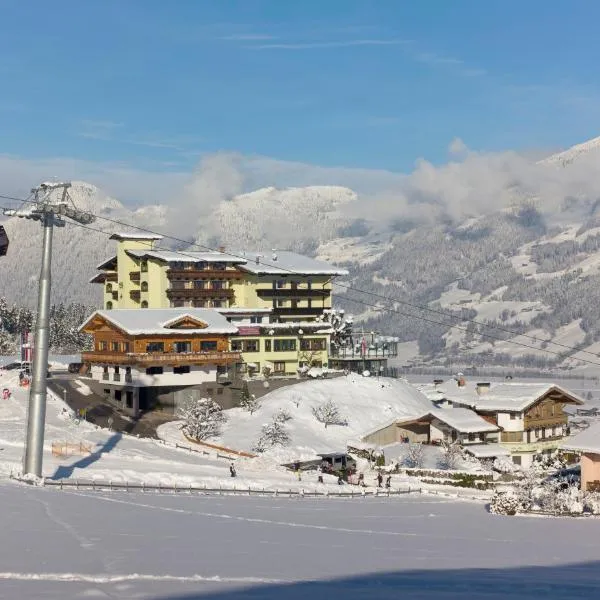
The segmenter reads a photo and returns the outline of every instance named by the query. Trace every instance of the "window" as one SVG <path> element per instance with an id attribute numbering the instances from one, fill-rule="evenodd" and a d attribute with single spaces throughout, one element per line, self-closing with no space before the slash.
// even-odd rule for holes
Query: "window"
<path id="1" fill-rule="evenodd" d="M 119 342 L 115 341 L 112 341 L 111 344 L 111 351 L 115 352 L 119 352 Z"/>
<path id="2" fill-rule="evenodd" d="M 225 289 L 225 282 L 221 280 L 215 280 L 211 281 L 211 288 L 215 290 L 220 290 Z"/>
<path id="3" fill-rule="evenodd" d="M 224 305 L 223 301 L 219 299 L 216 299 L 212 301 L 212 306 L 215 308 L 219 308 L 224 307 Z"/>
<path id="4" fill-rule="evenodd" d="M 108 283 L 107 282 L 105 291 L 108 292 L 112 292 L 112 283 Z"/>
<path id="5" fill-rule="evenodd" d="M 141 302 L 141 308 L 143 309 L 147 309 L 148 307 L 148 302 L 145 300 Z"/>
<path id="6" fill-rule="evenodd" d="M 284 280 L 278 280 L 274 282 L 274 285 L 275 289 L 281 289 L 285 288 L 286 284 L 286 281 Z"/>
<path id="7" fill-rule="evenodd" d="M 149 353 L 156 353 L 160 352 L 160 353 L 164 352 L 164 342 L 149 342 L 146 346 L 146 352 Z"/>
<path id="8" fill-rule="evenodd" d="M 174 346 L 174 351 L 177 353 L 188 353 L 192 351 L 192 345 L 191 341 L 178 341 L 180 342 L 176 342 L 172 345 Z"/>
<path id="9" fill-rule="evenodd" d="M 140 265 L 141 268 L 141 272 L 147 272 L 148 270 L 148 268 L 147 261 L 142 261 Z"/>
<path id="10" fill-rule="evenodd" d="M 171 307 L 177 307 L 177 308 L 185 306 L 184 305 L 184 301 L 180 299 L 179 299 L 171 302 Z"/>
<path id="11" fill-rule="evenodd" d="M 174 290 L 180 290 L 185 289 L 185 281 L 181 280 L 175 280 L 171 282 L 171 289 Z"/>
<path id="12" fill-rule="evenodd" d="M 296 339 L 274 339 L 274 352 L 296 351 Z"/>
<path id="13" fill-rule="evenodd" d="M 224 391 L 222 387 L 218 387 L 220 388 L 217 388 L 217 395 L 223 395 Z"/>
<path id="14" fill-rule="evenodd" d="M 264 343 L 265 343 L 265 352 L 271 352 L 272 350 L 272 343 L 270 339 L 266 339 Z"/>
<path id="15" fill-rule="evenodd" d="M 475 441 L 475 434 L 473 433 L 469 433 L 468 436 L 468 441 Z"/>
<path id="16" fill-rule="evenodd" d="M 278 299 L 276 302 L 276 307 L 279 308 L 284 308 L 286 305 L 286 300 L 282 299 Z"/>
<path id="17" fill-rule="evenodd" d="M 120 373 L 120 369 L 119 366 L 115 366 L 114 368 L 114 372 L 115 374 L 119 374 Z"/>
<path id="18" fill-rule="evenodd" d="M 241 340 L 232 340 L 231 343 L 231 350 L 237 352 L 241 352 L 242 350 L 242 344 Z"/>
<path id="19" fill-rule="evenodd" d="M 283 361 L 277 361 L 279 362 L 274 362 L 274 372 L 277 373 L 285 373 L 285 362 Z"/>
<path id="20" fill-rule="evenodd" d="M 520 431 L 516 432 L 506 432 L 502 431 L 501 434 L 501 442 L 506 442 L 510 443 L 523 442 L 523 432 Z"/>
<path id="21" fill-rule="evenodd" d="M 256 323 L 254 324 L 262 323 L 263 321 L 263 317 L 261 316 L 253 316 L 251 317 L 250 318 L 250 323 Z"/>
<path id="22" fill-rule="evenodd" d="M 129 353 L 130 351 L 130 343 L 128 342 L 123 342 L 122 345 L 122 351 L 125 353 Z"/>
<path id="23" fill-rule="evenodd" d="M 195 289 L 205 289 L 205 284 L 207 283 L 203 280 L 194 280 L 193 285 Z"/>
<path id="24" fill-rule="evenodd" d="M 513 464 L 520 466 L 521 464 L 521 456 L 515 456 L 517 455 L 513 456 L 512 457 Z"/>
<path id="25" fill-rule="evenodd" d="M 259 340 L 242 340 L 242 352 L 258 352 L 260 351 Z"/>
<path id="26" fill-rule="evenodd" d="M 176 374 L 186 374 L 190 373 L 190 366 L 186 365 L 184 366 L 177 366 L 173 367 L 173 373 Z"/>
<path id="27" fill-rule="evenodd" d="M 107 303 L 106 301 L 106 308 L 107 310 L 111 310 L 113 308 L 113 304 L 112 301 L 108 301 Z"/>
<path id="28" fill-rule="evenodd" d="M 118 389 L 114 391 L 114 400 L 120 402 L 122 399 L 122 394 L 121 390 L 118 390 Z"/>
<path id="29" fill-rule="evenodd" d="M 305 351 L 320 351 L 325 350 L 326 343 L 325 339 L 318 339 L 304 338 L 300 340 L 300 350 Z"/>
<path id="30" fill-rule="evenodd" d="M 217 350 L 217 341 L 209 340 L 207 341 L 201 341 L 200 345 L 200 349 L 202 352 L 215 351 Z"/>
<path id="31" fill-rule="evenodd" d="M 141 291 L 144 292 L 148 292 L 148 282 L 144 281 L 142 281 L 141 284 Z"/>
<path id="32" fill-rule="evenodd" d="M 146 374 L 149 375 L 158 375 L 163 374 L 163 367 L 155 366 L 146 369 Z"/>
<path id="33" fill-rule="evenodd" d="M 515 420 L 516 418 L 516 413 L 510 413 L 510 420 Z"/>
<path id="34" fill-rule="evenodd" d="M 106 351 L 108 348 L 108 342 L 106 341 L 100 341 L 98 344 L 98 349 L 101 351 Z"/>

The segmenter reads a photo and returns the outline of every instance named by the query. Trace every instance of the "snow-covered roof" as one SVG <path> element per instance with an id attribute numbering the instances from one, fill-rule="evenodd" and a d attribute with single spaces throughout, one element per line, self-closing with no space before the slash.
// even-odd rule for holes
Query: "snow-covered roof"
<path id="1" fill-rule="evenodd" d="M 164 236 L 156 234 L 138 233 L 118 232 L 111 235 L 109 239 L 121 241 L 126 240 L 150 240 L 148 241 L 157 240 L 162 240 Z"/>
<path id="2" fill-rule="evenodd" d="M 250 273 L 258 275 L 262 274 L 281 275 L 320 275 L 341 276 L 348 275 L 348 271 L 321 261 L 289 251 L 277 251 L 275 259 L 271 253 L 258 253 L 236 252 L 235 254 L 246 257 L 248 262 L 241 268 Z M 255 261 L 258 255 L 258 263 Z"/>
<path id="3" fill-rule="evenodd" d="M 464 408 L 453 408 L 440 408 L 430 411 L 431 416 L 435 417 L 460 433 L 477 433 L 498 431 L 499 427 L 487 421 L 470 409 Z"/>
<path id="4" fill-rule="evenodd" d="M 100 263 L 96 268 L 98 270 L 112 270 L 116 267 L 117 261 L 117 256 L 115 255 Z"/>
<path id="5" fill-rule="evenodd" d="M 565 401 L 577 404 L 584 404 L 583 400 L 575 394 L 556 384 L 545 382 L 491 382 L 487 388 L 478 393 L 476 381 L 466 381 L 465 386 L 459 386 L 456 380 L 452 379 L 434 387 L 426 386 L 419 388 L 432 402 L 446 400 L 453 403 L 470 407 L 480 411 L 522 411 L 552 391 L 558 392 L 565 396 Z"/>
<path id="6" fill-rule="evenodd" d="M 187 250 L 181 251 L 157 250 L 132 249 L 125 251 L 131 256 L 138 258 L 152 258 L 169 263 L 178 262 L 197 262 L 239 264 L 244 264 L 246 260 L 229 254 L 214 251 L 208 252 L 191 251 Z"/>
<path id="7" fill-rule="evenodd" d="M 498 444 L 468 444 L 463 446 L 463 449 L 468 453 L 479 459 L 484 458 L 494 458 L 504 456 L 510 456 L 510 451 Z"/>
<path id="8" fill-rule="evenodd" d="M 600 421 L 592 424 L 586 429 L 570 438 L 562 445 L 564 449 L 580 452 L 587 452 L 596 454 L 600 454 Z"/>
<path id="9" fill-rule="evenodd" d="M 89 283 L 104 283 L 106 278 L 107 273 L 101 272 L 103 273 L 99 273 L 93 277 L 89 280 Z"/>
<path id="10" fill-rule="evenodd" d="M 166 308 L 164 309 L 125 309 L 99 310 L 92 314 L 80 328 L 82 331 L 94 318 L 99 317 L 111 323 L 129 335 L 139 335 L 200 334 L 208 335 L 215 334 L 234 334 L 238 332 L 237 328 L 226 320 L 224 316 L 214 309 L 200 308 Z M 168 327 L 185 317 L 205 323 L 206 327 L 178 329 Z"/>
<path id="11" fill-rule="evenodd" d="M 272 312 L 272 308 L 254 308 L 232 307 L 228 307 L 226 308 L 218 308 L 214 309 L 222 314 L 227 315 L 241 314 L 242 315 L 249 314 L 247 315 L 260 314 L 268 314 Z"/>

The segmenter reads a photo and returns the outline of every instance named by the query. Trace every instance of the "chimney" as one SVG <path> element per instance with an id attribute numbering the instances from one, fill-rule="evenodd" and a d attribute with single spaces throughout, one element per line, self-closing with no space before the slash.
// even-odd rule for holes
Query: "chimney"
<path id="1" fill-rule="evenodd" d="M 476 391 L 479 396 L 486 394 L 489 390 L 491 385 L 490 382 L 478 382 L 476 385 Z"/>

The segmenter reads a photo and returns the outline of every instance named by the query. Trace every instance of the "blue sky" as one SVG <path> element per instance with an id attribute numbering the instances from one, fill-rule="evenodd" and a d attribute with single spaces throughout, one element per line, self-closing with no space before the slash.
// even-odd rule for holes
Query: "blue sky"
<path id="1" fill-rule="evenodd" d="M 458 136 L 472 149 L 487 151 L 552 151 L 600 134 L 600 82 L 598 74 L 600 3 L 594 1 L 512 0 L 441 0 L 357 2 L 350 0 L 257 0 L 104 0 L 98 2 L 75 0 L 0 0 L 0 154 L 36 161 L 58 158 L 157 171 L 188 171 L 207 153 L 225 151 L 317 165 L 409 172 L 420 156 L 438 165 L 448 160 L 448 144 Z"/>

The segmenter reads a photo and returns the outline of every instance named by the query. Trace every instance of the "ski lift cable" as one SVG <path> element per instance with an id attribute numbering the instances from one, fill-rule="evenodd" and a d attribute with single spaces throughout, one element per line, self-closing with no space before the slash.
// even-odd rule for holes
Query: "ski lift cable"
<path id="1" fill-rule="evenodd" d="M 464 323 L 472 323 L 482 328 L 495 330 L 528 339 L 538 341 L 536 337 L 499 326 L 492 325 L 473 319 L 466 319 L 461 316 L 404 301 L 397 298 L 393 298 L 337 282 L 333 284 L 339 288 L 382 299 L 391 304 L 401 304 L 417 310 L 440 315 Z M 203 250 L 220 253 L 236 258 L 248 258 L 241 255 L 197 243 L 191 243 L 181 238 L 158 232 L 148 228 L 139 226 L 102 216 L 89 213 L 92 218 L 153 235 L 159 235 L 167 239 L 197 247 Z M 405 313 L 393 307 L 376 304 L 346 296 L 345 300 L 376 309 L 379 312 L 388 312 L 461 331 L 467 332 L 467 328 L 459 325 L 438 321 L 417 314 Z M 478 331 L 480 336 L 556 356 L 564 357 L 564 353 L 546 348 L 541 348 L 510 339 L 506 340 L 500 337 Z M 558 342 L 543 340 L 552 345 L 597 358 L 596 353 Z M 107 232 L 82 223 L 69 221 L 69 225 L 79 226 L 109 236 L 113 233 Z M 294 274 L 293 270 L 265 261 L 261 261 L 264 265 Z M 194 256 L 179 250 L 174 250 L 166 247 L 156 246 L 156 248 L 166 250 L 190 258 Z M 31 201 L 0 194 L 0 198 L 30 203 Z M 600 367 L 600 363 L 577 357 L 578 361 Z"/>

